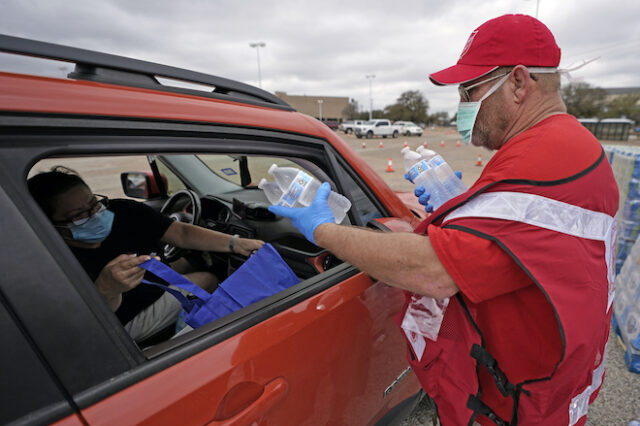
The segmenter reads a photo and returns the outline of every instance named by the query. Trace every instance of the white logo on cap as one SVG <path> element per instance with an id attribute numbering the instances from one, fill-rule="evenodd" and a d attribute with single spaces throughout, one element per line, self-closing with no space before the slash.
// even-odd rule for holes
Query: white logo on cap
<path id="1" fill-rule="evenodd" d="M 478 32 L 478 30 L 476 30 L 472 32 L 467 41 L 459 58 L 460 61 L 466 53 L 467 53 L 470 48 L 473 41 Z"/>

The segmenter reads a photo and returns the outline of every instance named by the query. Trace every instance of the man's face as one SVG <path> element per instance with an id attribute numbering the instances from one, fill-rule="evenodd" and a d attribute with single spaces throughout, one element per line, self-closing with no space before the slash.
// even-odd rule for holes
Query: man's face
<path id="1" fill-rule="evenodd" d="M 502 142 L 501 139 L 509 124 L 510 120 L 509 113 L 507 108 L 501 91 L 498 90 L 483 101 L 476 120 L 471 142 L 475 146 L 480 146 L 485 147 L 491 150 L 496 150 L 500 148 Z"/>
<path id="2" fill-rule="evenodd" d="M 471 142 L 474 146 L 485 147 L 491 150 L 495 150 L 500 148 L 501 141 L 500 139 L 509 125 L 510 119 L 503 94 L 504 83 L 501 87 L 484 100 L 483 100 L 474 125 Z M 469 93 L 470 97 L 470 101 L 478 101 L 498 82 L 493 82 L 488 84 L 484 84 L 472 89 Z M 476 82 L 473 82 L 468 85 L 470 86 Z M 483 77 L 479 81 L 487 78 Z"/>

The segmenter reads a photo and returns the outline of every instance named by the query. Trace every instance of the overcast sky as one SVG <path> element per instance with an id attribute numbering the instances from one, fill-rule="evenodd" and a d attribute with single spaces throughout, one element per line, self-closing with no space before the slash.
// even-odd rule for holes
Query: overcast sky
<path id="1" fill-rule="evenodd" d="M 428 82 L 427 75 L 455 63 L 471 31 L 487 20 L 506 13 L 536 14 L 537 0 L 396 0 L 390 1 L 276 0 L 0 0 L 0 33 L 101 51 L 199 71 L 258 85 L 258 69 L 256 49 L 249 46 L 250 41 L 267 43 L 259 52 L 263 88 L 271 92 L 282 91 L 295 95 L 344 96 L 357 100 L 363 110 L 368 110 L 370 101 L 368 75 L 376 75 L 371 81 L 374 110 L 392 104 L 404 90 L 420 90 L 430 103 L 429 113 L 440 111 L 455 112 L 458 99 L 455 88 L 437 87 Z M 538 16 L 553 32 L 562 51 L 561 67 L 598 57 L 596 61 L 573 73 L 587 83 L 604 88 L 640 86 L 640 0 L 538 0 Z M 49 74 L 61 76 L 69 71 L 0 54 L 0 69 L 39 72 L 46 68 Z"/>

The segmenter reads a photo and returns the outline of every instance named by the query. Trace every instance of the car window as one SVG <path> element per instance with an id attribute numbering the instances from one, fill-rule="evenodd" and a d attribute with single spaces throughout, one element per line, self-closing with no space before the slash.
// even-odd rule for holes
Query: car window
<path id="1" fill-rule="evenodd" d="M 321 254 L 322 250 L 307 241 L 288 221 L 283 219 L 276 221 L 266 210 L 268 203 L 264 193 L 255 187 L 262 178 L 274 181 L 268 170 L 273 163 L 281 167 L 293 167 L 303 170 L 322 181 L 330 181 L 337 188 L 337 183 L 327 173 L 305 158 L 285 158 L 273 156 L 248 156 L 206 153 L 199 154 L 75 157 L 44 159 L 35 164 L 29 174 L 29 178 L 58 166 L 62 166 L 80 175 L 94 193 L 109 196 L 109 210 L 113 210 L 112 204 L 128 198 L 123 191 L 120 174 L 126 172 L 151 172 L 150 162 L 155 164 L 171 196 L 181 189 L 192 189 L 200 196 L 201 208 L 201 220 L 197 225 L 230 235 L 237 234 L 242 238 L 257 239 L 269 242 L 276 246 L 297 277 L 303 280 L 322 273 L 328 268 L 338 265 L 339 261 L 324 265 L 306 260 L 300 262 L 299 257 L 310 259 Z M 222 281 L 243 264 L 244 258 L 211 252 L 188 252 L 187 264 L 203 267 Z M 352 177 L 342 172 L 340 188 L 351 197 L 353 206 L 351 212 L 362 224 L 373 218 L 382 215 Z M 161 336 L 136 340 L 141 347 L 151 348 L 158 343 L 165 342 L 171 335 L 171 330 L 165 330 Z M 251 183 L 243 188 L 241 184 L 240 161 L 246 161 Z M 193 213 L 193 205 L 182 204 L 174 211 L 180 215 Z M 263 206 L 260 214 L 247 215 L 247 206 Z M 156 211 L 163 204 L 148 204 Z M 133 253 L 144 254 L 152 250 L 142 251 L 131 249 Z M 163 254 L 161 244 L 157 244 L 159 254 Z M 351 219 L 347 216 L 344 223 L 351 223 Z M 74 239 L 73 234 L 63 238 Z M 110 254 L 113 258 L 122 252 Z M 132 234 L 131 239 L 138 238 Z"/>

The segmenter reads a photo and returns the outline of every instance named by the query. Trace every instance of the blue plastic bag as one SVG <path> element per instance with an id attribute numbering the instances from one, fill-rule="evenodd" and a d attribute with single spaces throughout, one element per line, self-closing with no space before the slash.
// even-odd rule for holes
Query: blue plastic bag
<path id="1" fill-rule="evenodd" d="M 188 325 L 197 328 L 210 322 L 240 309 L 299 283 L 299 279 L 270 244 L 265 244 L 228 278 L 220 284 L 214 292 L 210 294 L 164 264 L 154 259 L 138 265 L 172 285 L 188 291 L 196 297 L 191 300 L 179 291 L 160 284 L 143 279 L 143 283 L 157 286 L 170 293 L 180 302 L 184 310 L 181 316 Z"/>

